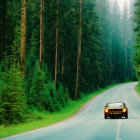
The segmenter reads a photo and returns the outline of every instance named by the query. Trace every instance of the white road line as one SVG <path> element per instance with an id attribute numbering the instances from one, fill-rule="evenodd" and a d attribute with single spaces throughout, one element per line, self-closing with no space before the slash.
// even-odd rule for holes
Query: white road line
<path id="1" fill-rule="evenodd" d="M 118 124 L 117 135 L 116 140 L 120 140 L 119 136 L 120 130 L 121 120 L 119 118 Z"/>

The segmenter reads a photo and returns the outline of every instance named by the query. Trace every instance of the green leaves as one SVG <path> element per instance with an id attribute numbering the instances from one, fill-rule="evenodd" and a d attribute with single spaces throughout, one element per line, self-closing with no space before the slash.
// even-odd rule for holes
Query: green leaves
<path id="1" fill-rule="evenodd" d="M 28 102 L 30 106 L 34 106 L 40 110 L 44 110 L 52 112 L 55 111 L 59 110 L 66 105 L 66 103 L 68 100 L 68 91 L 64 89 L 62 85 L 59 86 L 58 89 L 56 89 L 55 84 L 50 78 L 49 74 L 46 73 L 49 73 L 45 67 L 45 73 L 43 68 L 42 71 L 39 66 L 39 64 L 37 61 L 36 66 L 34 69 L 33 77 L 31 85 L 30 92 L 28 96 Z"/>

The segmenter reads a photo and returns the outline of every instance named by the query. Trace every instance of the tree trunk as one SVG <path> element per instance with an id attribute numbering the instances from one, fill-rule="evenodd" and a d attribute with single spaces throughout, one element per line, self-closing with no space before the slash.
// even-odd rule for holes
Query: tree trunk
<path id="1" fill-rule="evenodd" d="M 61 74 L 61 79 L 63 80 L 61 80 L 63 84 L 64 71 L 64 46 L 61 47 L 63 47 L 62 50 L 63 52 L 62 57 L 62 61 Z"/>
<path id="2" fill-rule="evenodd" d="M 44 41 L 44 0 L 41 0 L 41 4 L 40 15 L 40 68 L 42 68 L 42 61 L 43 55 Z"/>
<path id="3" fill-rule="evenodd" d="M 76 79 L 76 83 L 75 96 L 75 100 L 78 96 L 78 92 L 79 88 L 78 90 L 79 86 L 79 74 L 80 66 L 81 52 L 81 31 L 82 17 L 82 0 L 80 0 L 80 14 L 79 25 L 79 29 L 78 42 L 78 47 L 77 60 L 77 66 Z"/>
<path id="4" fill-rule="evenodd" d="M 20 57 L 20 63 L 21 71 L 21 75 L 24 76 L 25 64 L 25 55 L 26 41 L 26 0 L 21 0 L 22 4 L 21 13 L 21 42 Z"/>
<path id="5" fill-rule="evenodd" d="M 127 46 L 128 42 L 127 44 L 127 37 L 125 40 L 125 71 L 126 69 L 125 73 L 126 72 L 125 76 L 126 74 L 125 78 L 126 76 L 125 80 L 128 80 L 128 58 L 127 60 L 128 55 Z"/>
<path id="6" fill-rule="evenodd" d="M 109 76 L 110 80 L 109 80 L 111 84 L 112 82 L 112 44 L 113 46 L 112 41 L 112 32 L 111 32 L 110 45 L 111 45 L 109 55 L 109 60 L 110 58 L 109 62 L 110 60 L 109 67 Z"/>
<path id="7" fill-rule="evenodd" d="M 6 0 L 4 0 L 2 1 L 3 11 L 2 24 L 2 48 L 3 48 L 2 52 L 4 53 L 6 51 L 4 51 L 6 47 L 6 8 L 7 8 L 6 4 Z"/>
<path id="8" fill-rule="evenodd" d="M 58 50 L 58 0 L 57 0 L 57 4 L 56 13 L 56 46 L 55 59 L 55 84 L 56 86 L 57 78 L 57 64 Z"/>

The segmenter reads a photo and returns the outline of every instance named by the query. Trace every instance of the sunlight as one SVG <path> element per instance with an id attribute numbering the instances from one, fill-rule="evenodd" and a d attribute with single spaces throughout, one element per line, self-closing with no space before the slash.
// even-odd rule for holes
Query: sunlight
<path id="1" fill-rule="evenodd" d="M 120 12 L 121 17 L 122 16 L 124 11 L 124 7 L 126 3 L 127 6 L 127 4 L 126 0 L 117 0 Z"/>
<path id="2" fill-rule="evenodd" d="M 124 7 L 124 3 L 127 1 L 125 0 L 117 0 L 118 2 L 119 7 L 122 11 Z"/>
<path id="3" fill-rule="evenodd" d="M 108 0 L 109 2 L 110 8 L 110 12 L 113 13 L 114 9 L 114 4 L 117 4 L 118 6 L 119 14 L 122 16 L 124 12 L 124 10 L 127 10 L 127 16 L 130 16 L 131 15 L 131 11 L 130 0 Z"/>

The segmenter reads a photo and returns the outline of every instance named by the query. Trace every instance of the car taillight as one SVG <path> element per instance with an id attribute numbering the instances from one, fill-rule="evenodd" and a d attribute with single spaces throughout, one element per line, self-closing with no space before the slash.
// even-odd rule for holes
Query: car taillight
<path id="1" fill-rule="evenodd" d="M 123 110 L 123 112 L 126 112 L 127 111 L 125 107 Z"/>
<path id="2" fill-rule="evenodd" d="M 107 109 L 105 109 L 106 114 L 108 112 L 110 111 Z"/>

